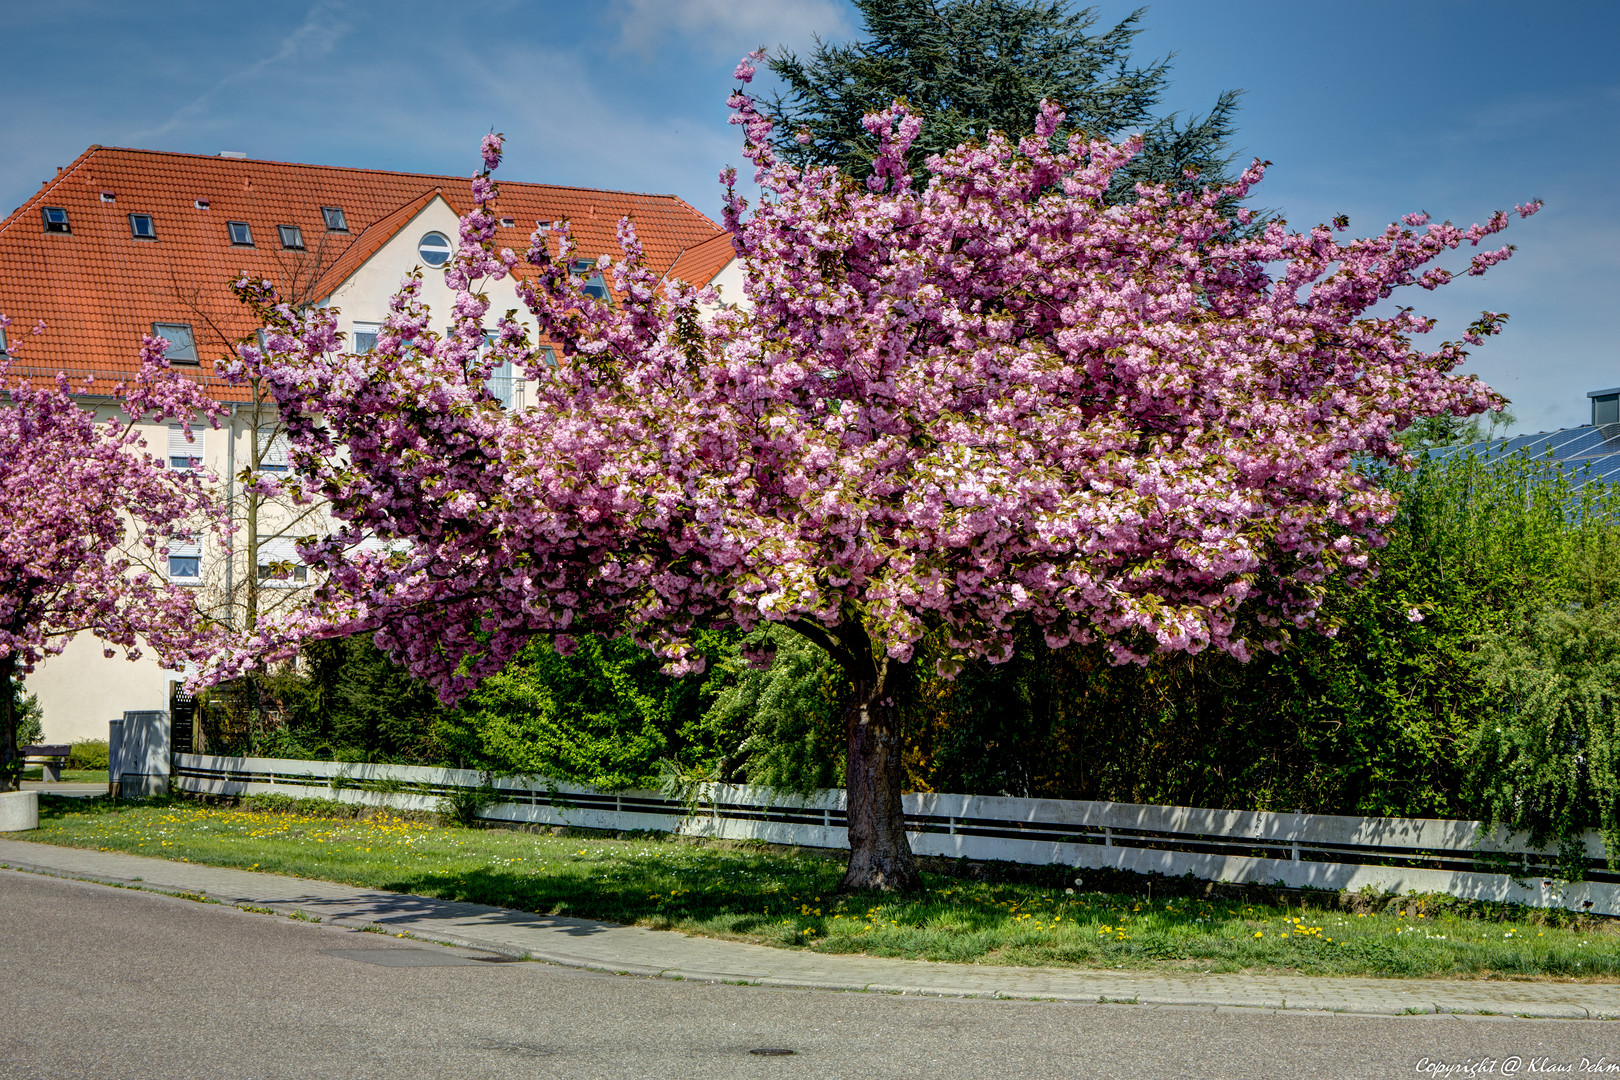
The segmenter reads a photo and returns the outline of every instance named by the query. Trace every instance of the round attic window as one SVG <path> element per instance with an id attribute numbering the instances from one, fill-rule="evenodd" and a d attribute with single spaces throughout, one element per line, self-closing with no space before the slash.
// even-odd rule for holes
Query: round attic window
<path id="1" fill-rule="evenodd" d="M 437 268 L 442 266 L 450 259 L 453 250 L 449 238 L 438 232 L 429 232 L 420 239 L 418 246 L 418 254 L 427 265 Z"/>

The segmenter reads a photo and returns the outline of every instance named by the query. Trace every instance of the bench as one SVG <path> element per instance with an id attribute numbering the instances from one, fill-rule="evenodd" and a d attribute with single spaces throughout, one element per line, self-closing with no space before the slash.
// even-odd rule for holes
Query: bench
<path id="1" fill-rule="evenodd" d="M 59 782 L 61 770 L 68 758 L 71 748 L 68 744 L 23 746 L 19 748 L 24 766 L 40 765 L 42 769 L 42 779 L 47 782 Z"/>

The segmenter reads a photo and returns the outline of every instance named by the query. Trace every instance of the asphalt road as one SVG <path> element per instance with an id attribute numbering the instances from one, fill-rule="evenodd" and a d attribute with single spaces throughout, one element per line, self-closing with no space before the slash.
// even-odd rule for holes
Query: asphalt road
<path id="1" fill-rule="evenodd" d="M 502 1078 L 939 1078 L 1044 1077 L 1217 1078 L 1540 1075 L 1604 1058 L 1620 1063 L 1620 1023 L 1445 1016 L 1379 1017 L 1221 1009 L 944 999 L 706 984 L 606 975 L 529 962 L 487 963 L 470 952 L 95 884 L 0 871 L 0 1078 Z M 760 1056 L 755 1049 L 793 1049 L 793 1055 Z M 1473 1074 L 1436 1070 L 1476 1062 Z"/>

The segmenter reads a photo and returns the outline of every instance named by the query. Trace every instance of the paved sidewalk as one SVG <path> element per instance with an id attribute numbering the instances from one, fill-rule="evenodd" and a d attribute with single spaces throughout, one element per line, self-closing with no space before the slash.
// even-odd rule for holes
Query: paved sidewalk
<path id="1" fill-rule="evenodd" d="M 1377 1014 L 1442 1013 L 1576 1019 L 1620 1019 L 1620 984 L 1512 981 L 1413 980 L 1216 974 L 1194 975 L 952 964 L 858 956 L 824 955 L 576 919 L 562 918 L 283 876 L 11 840 L 0 840 L 0 867 L 174 893 L 202 893 L 220 902 L 317 915 L 325 922 L 354 927 L 379 926 L 396 933 L 574 967 L 651 976 L 794 987 L 972 997 L 990 997 L 1191 1006 L 1232 1006 Z"/>

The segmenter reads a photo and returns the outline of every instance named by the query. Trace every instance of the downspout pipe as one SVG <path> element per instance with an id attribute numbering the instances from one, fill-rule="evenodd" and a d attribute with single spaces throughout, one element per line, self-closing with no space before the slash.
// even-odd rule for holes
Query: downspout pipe
<path id="1" fill-rule="evenodd" d="M 234 551 L 233 547 L 235 511 L 234 492 L 234 468 L 236 432 L 235 417 L 237 402 L 232 402 L 228 404 L 226 429 L 227 441 L 227 492 L 228 530 L 225 540 L 226 557 L 225 572 L 225 596 L 227 623 L 234 631 L 234 602 L 233 583 Z"/>

